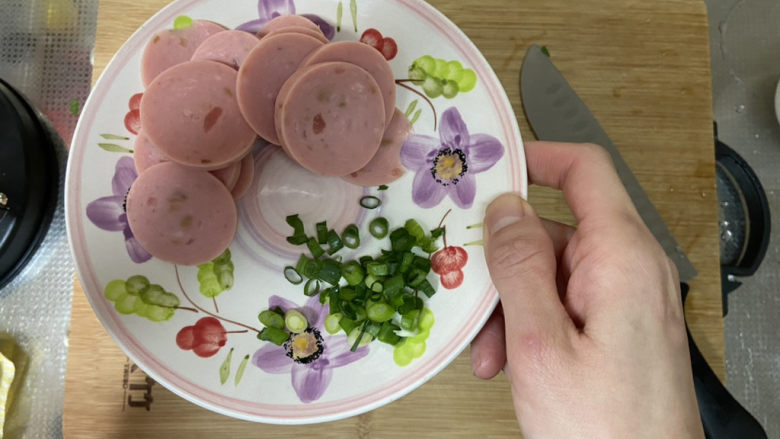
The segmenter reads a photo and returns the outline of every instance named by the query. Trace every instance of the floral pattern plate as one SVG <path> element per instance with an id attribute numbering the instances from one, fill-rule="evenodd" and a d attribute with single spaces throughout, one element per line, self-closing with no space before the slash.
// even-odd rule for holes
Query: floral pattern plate
<path id="1" fill-rule="evenodd" d="M 81 282 L 93 309 L 111 336 L 150 376 L 184 398 L 216 412 L 253 421 L 287 424 L 323 422 L 355 415 L 389 403 L 424 383 L 450 363 L 470 342 L 497 303 L 480 247 L 482 217 L 487 203 L 500 193 L 514 191 L 526 195 L 526 173 L 522 142 L 513 111 L 499 81 L 479 51 L 457 27 L 422 0 L 353 1 L 344 0 L 234 0 L 227 8 L 222 0 L 178 0 L 159 12 L 130 38 L 109 64 L 85 105 L 73 140 L 66 185 L 68 230 Z M 140 60 L 145 45 L 159 30 L 189 25 L 190 18 L 211 20 L 232 28 L 254 31 L 276 15 L 302 14 L 319 25 L 332 41 L 359 40 L 376 48 L 388 59 L 397 81 L 397 108 L 406 115 L 414 131 L 400 149 L 401 177 L 386 187 L 360 188 L 340 179 L 315 176 L 294 164 L 279 148 L 259 141 L 253 151 L 255 178 L 246 195 L 238 200 L 239 227 L 228 252 L 200 267 L 178 267 L 153 258 L 135 241 L 123 211 L 125 194 L 137 176 L 131 153 L 139 129 L 138 106 L 141 95 Z M 431 258 L 434 267 L 428 278 L 437 292 L 426 302 L 419 334 L 396 347 L 376 341 L 353 351 L 344 333 L 330 334 L 322 327 L 329 308 L 284 279 L 283 268 L 295 264 L 302 250 L 285 242 L 291 231 L 284 218 L 297 212 L 312 235 L 314 222 L 326 220 L 336 231 L 356 223 L 364 239 L 360 249 L 343 253 L 345 258 L 377 253 L 388 244 L 365 233 L 370 220 L 384 216 L 394 229 L 413 217 L 428 231 L 444 225 L 446 242 Z M 257 339 L 259 312 L 275 307 L 301 310 L 309 325 L 303 335 L 281 346 Z M 368 196 L 382 204 L 369 210 L 358 202 Z M 301 348 L 313 348 L 305 358 L 293 353 Z"/>

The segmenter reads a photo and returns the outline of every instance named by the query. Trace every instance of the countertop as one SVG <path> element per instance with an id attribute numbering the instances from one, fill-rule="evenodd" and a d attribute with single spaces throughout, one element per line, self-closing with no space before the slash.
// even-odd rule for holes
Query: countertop
<path id="1" fill-rule="evenodd" d="M 431 4 L 444 13 L 474 41 L 498 75 L 512 103 L 525 141 L 535 138 L 523 115 L 519 91 L 519 73 L 523 55 L 531 43 L 548 46 L 552 59 L 610 135 L 698 271 L 687 306 L 687 319 L 698 345 L 720 378 L 725 377 L 719 265 L 719 238 L 712 123 L 710 60 L 706 7 L 701 0 L 584 0 L 576 2 L 565 0 L 431 0 Z M 487 383 L 472 377 L 468 350 L 425 385 L 398 401 L 362 415 L 321 426 L 288 427 L 259 425 L 223 417 L 190 404 L 157 385 L 150 410 L 127 408 L 127 378 L 132 383 L 135 370 L 100 326 L 76 281 L 74 296 L 64 418 L 64 435 L 76 437 L 192 435 L 236 437 L 261 433 L 265 438 L 304 434 L 319 437 L 437 437 L 446 432 L 448 437 L 514 437 L 518 432 L 506 378 L 501 376 Z M 93 70 L 96 79 L 116 51 L 140 25 L 169 1 L 126 2 L 122 0 L 101 0 Z M 574 220 L 560 195 L 554 191 L 531 186 L 529 198 L 542 216 L 570 223 Z"/>

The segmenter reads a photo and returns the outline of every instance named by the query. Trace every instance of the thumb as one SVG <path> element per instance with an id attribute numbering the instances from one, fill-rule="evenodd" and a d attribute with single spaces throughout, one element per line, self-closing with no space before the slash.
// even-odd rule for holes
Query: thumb
<path id="1" fill-rule="evenodd" d="M 518 195 L 506 194 L 500 196 L 489 205 L 486 212 L 484 234 L 486 260 L 492 280 L 498 291 L 504 310 L 507 342 L 508 346 L 536 345 L 549 337 L 560 339 L 568 328 L 573 326 L 560 300 L 556 284 L 557 264 L 553 242 L 547 233 L 541 220 L 530 205 Z M 511 339 L 516 338 L 520 343 L 513 343 Z"/>

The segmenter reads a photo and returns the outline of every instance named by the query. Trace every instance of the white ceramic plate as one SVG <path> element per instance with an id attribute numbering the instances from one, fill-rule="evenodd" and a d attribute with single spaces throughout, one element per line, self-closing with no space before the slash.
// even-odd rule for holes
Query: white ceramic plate
<path id="1" fill-rule="evenodd" d="M 82 285 L 97 316 L 120 347 L 153 378 L 186 399 L 217 412 L 247 420 L 284 424 L 324 422 L 355 415 L 388 403 L 415 389 L 445 367 L 464 349 L 484 323 L 498 300 L 488 276 L 481 245 L 464 245 L 481 239 L 482 229 L 466 227 L 481 222 L 486 204 L 500 193 L 512 191 L 526 195 L 526 171 L 521 139 L 512 108 L 495 74 L 479 51 L 456 26 L 426 3 L 418 0 L 360 1 L 353 15 L 348 0 L 262 0 L 232 0 L 179 0 L 157 13 L 128 40 L 105 70 L 85 105 L 74 137 L 68 168 L 66 198 L 68 230 Z M 235 285 L 213 299 L 200 293 L 197 267 L 176 267 L 145 255 L 135 247 L 123 211 L 123 199 L 136 174 L 129 151 L 136 136 L 124 123 L 133 119 L 130 97 L 143 91 L 139 71 L 142 50 L 155 32 L 171 27 L 177 15 L 212 20 L 231 28 L 276 14 L 314 14 L 336 27 L 338 4 L 343 4 L 340 30 L 333 40 L 358 40 L 366 29 L 374 27 L 397 44 L 398 54 L 389 61 L 397 79 L 408 78 L 411 63 L 425 55 L 459 63 L 477 74 L 477 86 L 452 98 L 435 97 L 428 104 L 421 96 L 422 88 L 407 82 L 397 88 L 397 107 L 416 119 L 411 140 L 428 156 L 414 158 L 413 149 L 404 147 L 406 173 L 386 190 L 353 186 L 339 179 L 317 177 L 297 167 L 277 147 L 258 145 L 254 152 L 256 177 L 250 190 L 239 202 L 239 228 L 230 249 Z M 331 336 L 321 327 L 325 309 L 283 278 L 282 267 L 295 264 L 300 252 L 283 241 L 290 231 L 284 216 L 298 212 L 312 235 L 314 222 L 325 220 L 338 230 L 353 222 L 360 228 L 364 244 L 355 252 L 341 251 L 345 260 L 356 255 L 377 254 L 389 241 L 379 241 L 366 234 L 368 221 L 382 215 L 396 228 L 412 217 L 429 230 L 435 228 L 450 209 L 445 221 L 447 244 L 463 248 L 469 256 L 461 280 L 454 274 L 443 287 L 437 274 L 428 276 L 438 291 L 426 304 L 436 318 L 427 340 L 417 344 L 411 364 L 400 366 L 394 359 L 394 347 L 376 341 L 352 354 L 343 333 Z M 285 349 L 256 339 L 256 331 L 262 328 L 256 316 L 270 304 L 301 308 L 318 331 L 324 352 L 314 361 L 301 365 L 285 355 Z M 180 308 L 150 310 L 149 305 L 114 288 L 133 275 L 141 275 L 176 297 Z M 461 160 L 467 165 L 458 168 L 458 183 L 444 179 L 446 187 L 432 179 L 432 171 L 452 172 Z M 359 207 L 358 200 L 368 194 L 382 199 L 382 205 L 373 211 Z M 114 302 L 136 303 L 130 314 L 119 313 Z M 157 313 L 155 322 L 140 315 Z M 432 164 L 436 157 L 443 159 L 439 168 Z M 443 166 L 445 155 L 456 158 Z"/>

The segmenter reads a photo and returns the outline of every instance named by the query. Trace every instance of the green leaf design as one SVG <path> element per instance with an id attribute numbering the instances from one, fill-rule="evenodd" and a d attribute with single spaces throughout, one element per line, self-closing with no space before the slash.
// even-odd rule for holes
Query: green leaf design
<path id="1" fill-rule="evenodd" d="M 221 365 L 219 370 L 220 382 L 224 385 L 228 379 L 230 374 L 230 365 L 234 348 L 231 348 L 226 358 Z"/>
<path id="2" fill-rule="evenodd" d="M 103 133 L 99 135 L 104 139 L 109 140 L 130 140 L 130 138 L 125 136 L 118 135 L 107 133 Z"/>
<path id="3" fill-rule="evenodd" d="M 356 0 L 350 0 L 350 11 L 351 13 L 354 30 L 356 32 L 358 31 L 357 20 L 357 4 Z"/>
<path id="4" fill-rule="evenodd" d="M 128 153 L 133 153 L 133 150 L 116 144 L 110 143 L 98 143 L 98 146 L 103 149 L 109 152 Z"/>
<path id="5" fill-rule="evenodd" d="M 200 293 L 206 297 L 213 298 L 232 288 L 234 281 L 233 273 L 234 267 L 231 258 L 230 250 L 226 249 L 222 254 L 213 260 L 204 264 L 199 265 L 197 277 L 200 285 Z"/>
<path id="6" fill-rule="evenodd" d="M 411 102 L 404 113 L 406 118 L 409 119 L 411 115 L 412 115 L 418 104 L 418 100 L 416 98 L 415 100 Z"/>
<path id="7" fill-rule="evenodd" d="M 146 276 L 136 275 L 125 280 L 117 279 L 110 281 L 106 286 L 104 292 L 106 299 L 113 303 L 117 312 L 127 315 L 134 314 L 154 322 L 166 321 L 173 317 L 179 305 L 179 300 L 177 296 L 167 291 L 159 285 L 150 283 Z"/>
<path id="8" fill-rule="evenodd" d="M 186 28 L 192 26 L 194 20 L 190 17 L 185 15 L 181 15 L 181 16 L 176 17 L 173 24 L 173 29 L 181 29 Z"/>
<path id="9" fill-rule="evenodd" d="M 415 113 L 413 117 L 409 121 L 412 126 L 416 123 L 419 118 L 421 114 L 421 109 L 418 109 Z"/>
<path id="10" fill-rule="evenodd" d="M 341 32 L 341 27 L 343 12 L 343 6 L 342 1 L 339 1 L 337 8 L 337 24 L 336 28 L 337 32 Z"/>
<path id="11" fill-rule="evenodd" d="M 246 355 L 242 360 L 236 372 L 234 379 L 234 384 L 237 386 L 240 382 L 242 378 L 250 357 L 249 355 Z"/>

